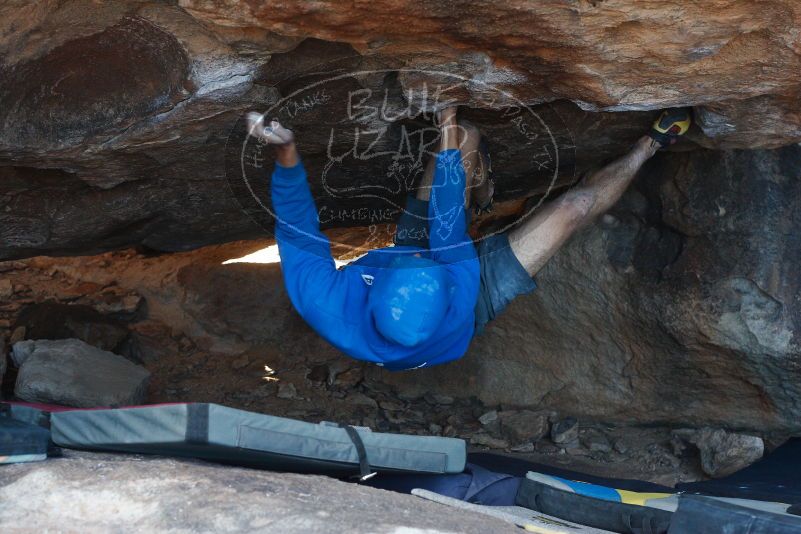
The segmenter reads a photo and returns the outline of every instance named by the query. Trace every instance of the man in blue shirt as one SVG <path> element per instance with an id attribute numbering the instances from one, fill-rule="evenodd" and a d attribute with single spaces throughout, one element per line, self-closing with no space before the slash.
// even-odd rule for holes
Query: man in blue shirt
<path id="1" fill-rule="evenodd" d="M 293 305 L 310 326 L 334 346 L 351 356 L 396 370 L 423 367 L 457 359 L 465 353 L 474 332 L 474 310 L 480 282 L 479 265 L 474 245 L 467 233 L 465 210 L 466 175 L 459 148 L 460 136 L 454 107 L 439 112 L 440 146 L 436 157 L 427 216 L 430 228 L 427 247 L 402 245 L 375 250 L 340 270 L 335 267 L 327 237 L 320 231 L 317 213 L 292 133 L 275 121 L 266 126 L 258 114 L 249 116 L 249 132 L 276 146 L 277 163 L 272 178 L 272 199 L 276 220 L 276 234 L 286 288 Z"/>
<path id="2" fill-rule="evenodd" d="M 304 319 L 324 338 L 348 355 L 395 370 L 416 368 L 453 361 L 464 354 L 474 334 L 497 316 L 515 297 L 535 290 L 534 276 L 570 237 L 616 203 L 642 166 L 657 150 L 672 144 L 688 130 L 692 119 L 688 109 L 666 110 L 626 155 L 583 177 L 578 184 L 534 213 L 511 231 L 481 239 L 477 253 L 467 232 L 466 206 L 470 204 L 470 188 L 478 208 L 490 207 L 493 185 L 488 175 L 488 158 L 479 150 L 480 136 L 476 128 L 464 122 L 457 124 L 455 107 L 439 112 L 441 135 L 438 155 L 430 162 L 416 196 L 408 199 L 406 209 L 398 222 L 394 247 L 375 250 L 339 271 L 335 268 L 328 239 L 320 232 L 317 214 L 291 132 L 275 122 L 265 126 L 263 116 L 256 113 L 248 115 L 248 132 L 276 146 L 277 164 L 272 179 L 272 197 L 276 220 L 276 233 L 286 286 L 292 303 Z"/>

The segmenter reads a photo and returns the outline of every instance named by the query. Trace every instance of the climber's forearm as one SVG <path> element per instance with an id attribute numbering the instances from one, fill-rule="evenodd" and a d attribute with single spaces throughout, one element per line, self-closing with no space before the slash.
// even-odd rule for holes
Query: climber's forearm
<path id="1" fill-rule="evenodd" d="M 459 128 L 456 116 L 456 107 L 450 107 L 439 112 L 439 123 L 441 136 L 440 143 L 440 151 L 459 148 Z"/>
<path id="2" fill-rule="evenodd" d="M 279 161 L 275 167 L 271 181 L 271 193 L 273 210 L 275 217 L 275 234 L 283 261 L 287 258 L 284 267 L 291 270 L 298 262 L 305 262 L 310 254 L 331 262 L 329 239 L 320 231 L 318 214 L 303 165 L 300 161 L 290 167 Z M 302 255 L 299 251 L 305 251 Z"/>
<path id="3" fill-rule="evenodd" d="M 279 165 L 286 168 L 290 168 L 296 166 L 299 162 L 299 155 L 295 143 L 292 142 L 285 145 L 280 145 L 276 146 L 276 159 Z"/>

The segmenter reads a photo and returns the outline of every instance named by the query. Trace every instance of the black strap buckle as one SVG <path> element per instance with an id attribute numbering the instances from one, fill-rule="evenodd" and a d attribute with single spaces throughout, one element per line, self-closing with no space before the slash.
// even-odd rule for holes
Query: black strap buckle
<path id="1" fill-rule="evenodd" d="M 369 462 L 366 449 L 362 439 L 356 429 L 349 425 L 340 424 L 339 426 L 345 430 L 354 445 L 358 455 L 359 461 L 359 466 L 360 474 L 354 476 L 359 482 L 363 482 L 375 476 L 377 472 L 372 471 Z"/>

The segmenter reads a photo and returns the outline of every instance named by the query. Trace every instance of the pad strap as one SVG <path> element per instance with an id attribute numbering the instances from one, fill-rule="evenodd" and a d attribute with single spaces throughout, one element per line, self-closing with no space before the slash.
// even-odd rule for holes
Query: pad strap
<path id="1" fill-rule="evenodd" d="M 360 482 L 366 481 L 376 475 L 377 473 L 372 471 L 369 462 L 366 449 L 362 439 L 356 429 L 349 425 L 340 424 L 339 426 L 345 430 L 352 442 L 357 452 L 359 460 L 359 466 L 360 474 L 356 476 Z"/>

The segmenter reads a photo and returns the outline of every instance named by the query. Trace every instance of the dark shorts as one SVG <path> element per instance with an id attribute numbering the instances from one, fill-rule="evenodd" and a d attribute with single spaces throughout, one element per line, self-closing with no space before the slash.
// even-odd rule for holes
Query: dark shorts
<path id="1" fill-rule="evenodd" d="M 480 288 L 475 310 L 475 333 L 480 334 L 486 324 L 497 316 L 516 296 L 532 292 L 537 286 L 511 250 L 507 234 L 503 233 L 483 238 L 477 245 L 480 267 Z M 428 202 L 409 196 L 404 212 L 398 220 L 394 241 L 396 245 L 412 246 L 428 248 Z"/>

